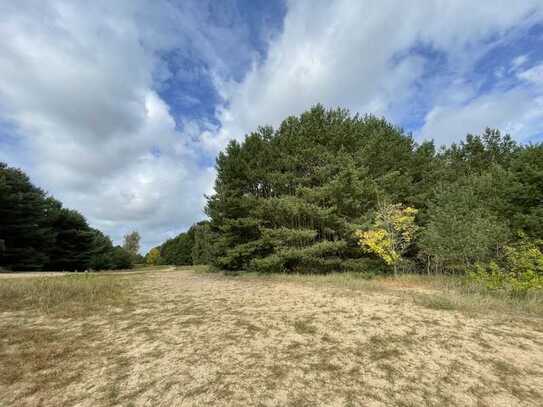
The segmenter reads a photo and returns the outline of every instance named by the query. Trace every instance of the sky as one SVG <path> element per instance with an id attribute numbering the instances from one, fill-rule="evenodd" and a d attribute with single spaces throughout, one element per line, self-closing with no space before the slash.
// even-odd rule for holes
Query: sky
<path id="1" fill-rule="evenodd" d="M 450 144 L 490 127 L 497 128 L 522 143 L 543 142 L 543 0 L 427 0 L 415 2 L 380 0 L 228 0 L 222 1 L 178 0 L 0 0 L 0 161 L 24 170 L 35 184 L 85 216 L 91 225 L 105 232 L 118 244 L 126 233 L 135 229 L 142 235 L 142 253 L 204 219 L 205 194 L 213 194 L 215 156 L 232 139 L 239 140 L 262 124 L 276 126 L 287 116 L 301 113 L 319 102 L 327 107 L 346 107 L 354 113 L 373 113 L 401 126 L 418 141 L 433 139 L 437 146 Z"/>

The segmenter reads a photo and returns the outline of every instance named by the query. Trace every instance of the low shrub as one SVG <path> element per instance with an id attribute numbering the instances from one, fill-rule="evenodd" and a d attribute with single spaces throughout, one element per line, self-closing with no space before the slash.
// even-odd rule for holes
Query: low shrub
<path id="1" fill-rule="evenodd" d="M 249 271 L 253 272 L 262 273 L 284 272 L 284 259 L 277 255 L 272 255 L 262 258 L 256 258 L 251 261 L 249 267 Z"/>
<path id="2" fill-rule="evenodd" d="M 490 291 L 500 291 L 505 292 L 514 297 L 522 297 L 527 295 L 530 291 L 543 290 L 543 254 L 540 249 L 541 241 L 529 241 L 523 240 L 512 246 L 505 247 L 503 256 L 496 261 L 492 261 L 488 263 L 478 263 L 468 273 L 468 280 L 482 285 L 484 288 Z"/>

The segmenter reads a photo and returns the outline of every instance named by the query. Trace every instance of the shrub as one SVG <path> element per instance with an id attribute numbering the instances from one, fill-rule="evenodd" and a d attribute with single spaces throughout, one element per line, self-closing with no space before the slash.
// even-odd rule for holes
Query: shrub
<path id="1" fill-rule="evenodd" d="M 543 290 L 543 254 L 538 246 L 541 242 L 528 241 L 524 240 L 515 245 L 505 247 L 504 251 L 504 255 L 499 262 L 493 261 L 486 263 L 479 263 L 475 265 L 468 275 L 470 281 L 482 284 L 487 290 L 494 291 L 503 291 L 515 297 L 522 297 L 527 295 L 529 291 L 538 290 Z"/>
<path id="2" fill-rule="evenodd" d="M 277 255 L 272 255 L 262 258 L 256 258 L 252 260 L 249 266 L 249 270 L 255 272 L 261 273 L 284 272 L 284 259 Z"/>
<path id="3" fill-rule="evenodd" d="M 383 262 L 376 259 L 364 258 L 360 258 L 358 259 L 347 259 L 342 262 L 342 271 L 356 273 L 360 273 L 368 276 L 369 277 L 374 276 L 378 274 L 383 274 L 389 270 L 387 266 L 383 264 Z"/>

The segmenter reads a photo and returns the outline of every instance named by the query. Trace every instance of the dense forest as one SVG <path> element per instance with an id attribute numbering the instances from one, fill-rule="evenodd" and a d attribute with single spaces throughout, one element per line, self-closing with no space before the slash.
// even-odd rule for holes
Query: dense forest
<path id="1" fill-rule="evenodd" d="M 118 246 L 114 247 L 110 238 L 98 230 L 91 228 L 84 217 L 75 210 L 64 208 L 60 202 L 32 184 L 27 175 L 18 169 L 8 167 L 5 163 L 0 163 L 0 269 L 13 270 L 59 270 L 74 271 L 130 268 L 132 264 L 132 254 Z"/>
<path id="2" fill-rule="evenodd" d="M 298 117 L 288 117 L 277 129 L 261 127 L 240 142 L 233 141 L 217 156 L 215 192 L 208 200 L 205 210 L 209 219 L 195 224 L 187 231 L 150 250 L 145 259 L 148 264 L 211 264 L 216 270 L 237 271 L 315 273 L 338 271 L 357 271 L 369 273 L 415 272 L 472 274 L 498 285 L 513 282 L 529 286 L 543 284 L 543 257 L 541 253 L 543 230 L 543 144 L 521 145 L 496 130 L 487 129 L 482 135 L 469 135 L 461 142 L 437 149 L 431 141 L 417 144 L 411 135 L 380 118 L 354 115 L 343 109 L 327 110 L 318 105 Z M 138 260 L 139 235 L 135 232 L 125 237 L 125 245 L 114 247 L 110 239 L 98 230 L 91 228 L 80 213 L 63 207 L 61 203 L 33 185 L 22 171 L 0 164 L 0 267 L 10 270 L 71 270 L 128 268 Z"/>
<path id="3" fill-rule="evenodd" d="M 353 115 L 344 109 L 326 110 L 319 105 L 297 117 L 288 117 L 277 129 L 262 127 L 247 136 L 243 142 L 232 141 L 216 160 L 217 176 L 214 195 L 208 197 L 206 212 L 210 220 L 197 232 L 193 229 L 161 246 L 161 254 L 166 262 L 168 247 L 183 243 L 175 264 L 189 263 L 193 245 L 200 248 L 199 256 L 219 270 L 318 273 L 336 271 L 390 272 L 394 270 L 422 272 L 478 272 L 489 276 L 533 273 L 542 275 L 541 239 L 543 235 L 543 145 L 520 145 L 497 130 L 487 129 L 482 135 L 469 135 L 459 143 L 438 150 L 430 140 L 417 145 L 412 136 L 379 117 Z"/>
<path id="4" fill-rule="evenodd" d="M 208 221 L 202 221 L 191 226 L 187 232 L 183 232 L 173 238 L 169 239 L 159 246 L 151 249 L 145 257 L 146 263 L 153 265 L 186 265 L 211 264 L 211 259 L 210 255 L 211 251 L 211 235 L 209 232 L 210 226 Z"/>

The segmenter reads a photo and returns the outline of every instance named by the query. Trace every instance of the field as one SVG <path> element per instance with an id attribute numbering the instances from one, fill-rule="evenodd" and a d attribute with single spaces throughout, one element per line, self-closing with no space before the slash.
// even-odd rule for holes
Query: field
<path id="1" fill-rule="evenodd" d="M 365 281 L 353 275 L 312 277 L 288 276 L 229 276 L 207 273 L 201 268 L 163 268 L 121 273 L 15 278 L 0 275 L 0 406 L 222 406 L 538 406 L 543 405 L 543 324 L 540 301 L 512 303 L 453 292 L 437 279 L 413 277 Z"/>

